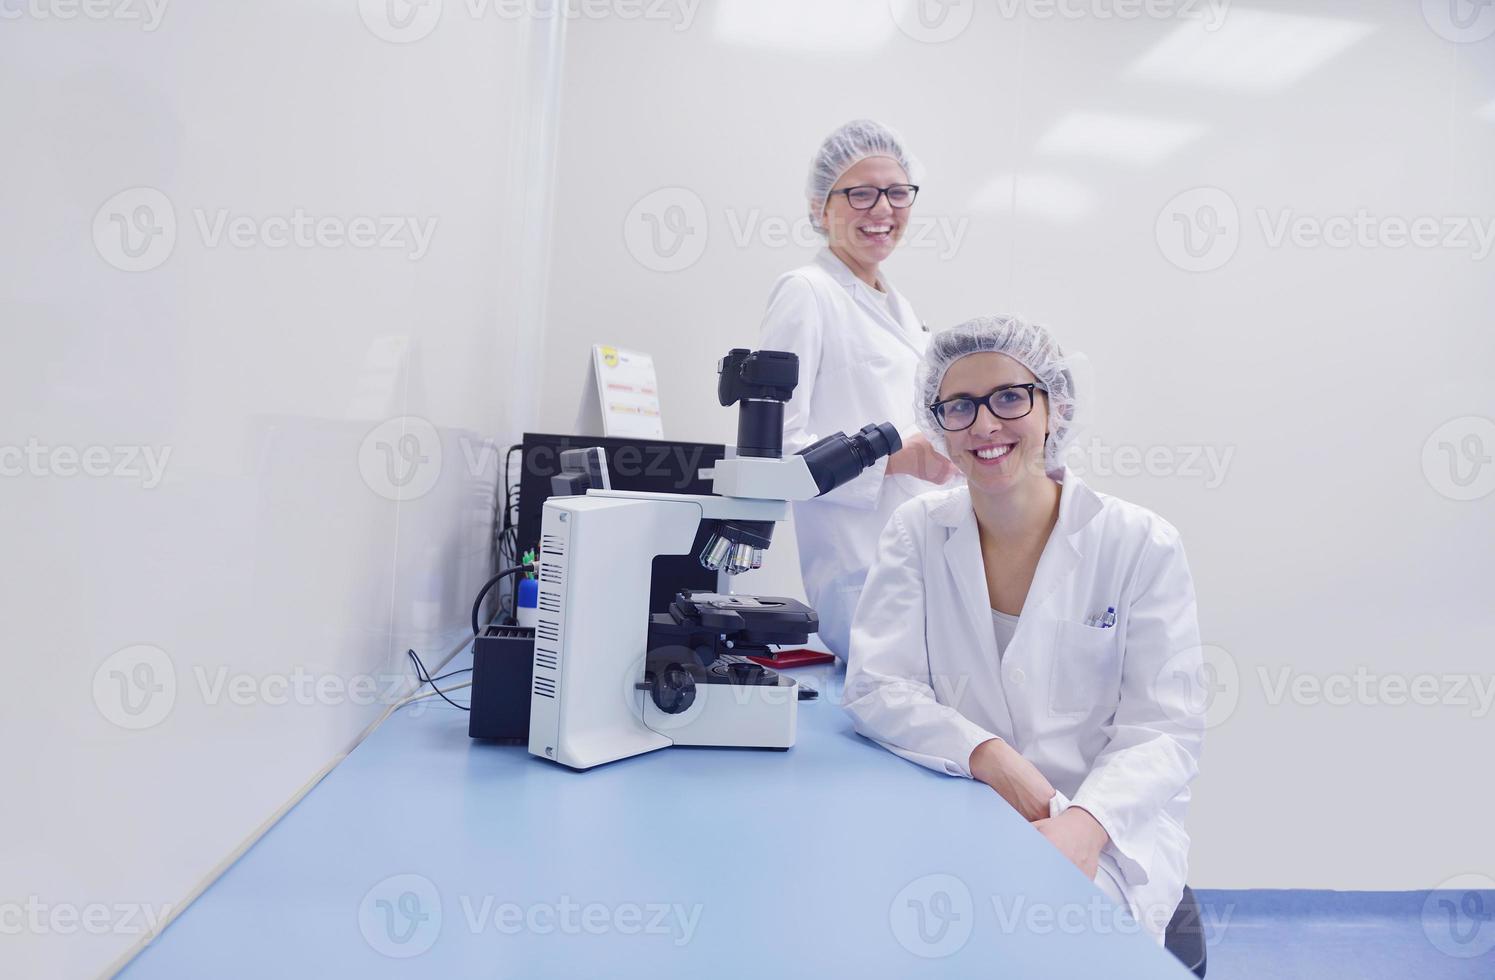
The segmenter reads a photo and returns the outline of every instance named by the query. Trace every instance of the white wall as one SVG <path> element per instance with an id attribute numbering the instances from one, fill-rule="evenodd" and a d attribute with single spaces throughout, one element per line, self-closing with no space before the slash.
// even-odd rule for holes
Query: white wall
<path id="1" fill-rule="evenodd" d="M 171 4 L 159 23 L 43 17 L 78 5 L 9 5 L 0 39 L 0 131 L 6 134 L 0 297 L 6 352 L 0 364 L 0 541 L 0 611 L 8 672 L 0 729 L 7 748 L 0 836 L 5 976 L 96 976 L 142 937 L 118 909 L 175 904 L 382 713 L 410 646 L 437 662 L 467 633 L 468 603 L 489 566 L 497 444 L 527 427 L 544 294 L 547 112 L 559 55 L 559 25 L 469 15 L 464 4 L 384 40 L 381 3 Z M 225 211 L 276 237 L 297 212 L 332 221 L 319 241 L 275 247 L 208 240 L 197 225 Z M 359 218 L 409 219 L 433 232 L 426 247 L 355 247 L 327 237 Z M 135 222 L 176 230 L 132 272 L 113 214 Z M 118 472 L 119 452 L 147 449 L 165 463 L 162 474 Z M 78 919 L 100 904 L 110 911 L 97 936 Z M 79 453 L 104 475 L 79 475 Z"/>
<path id="2" fill-rule="evenodd" d="M 765 219 L 801 220 L 804 167 L 818 140 L 842 120 L 869 114 L 901 129 L 928 169 L 917 212 L 937 230 L 924 248 L 908 244 L 890 264 L 891 275 L 934 328 L 993 311 L 1025 311 L 1092 357 L 1097 410 L 1077 464 L 1094 485 L 1160 511 L 1184 531 L 1201 598 L 1202 629 L 1220 685 L 1190 827 L 1194 835 L 1192 882 L 1203 887 L 1433 888 L 1451 875 L 1495 871 L 1488 820 L 1491 714 L 1458 702 L 1452 684 L 1495 682 L 1488 583 L 1495 574 L 1495 498 L 1461 501 L 1439 444 L 1495 456 L 1495 340 L 1488 329 L 1495 285 L 1482 245 L 1390 246 L 1395 226 L 1348 248 L 1268 236 L 1283 217 L 1495 220 L 1495 7 L 1460 32 L 1439 21 L 1439 4 L 1334 2 L 1229 4 L 1218 30 L 1175 17 L 1100 18 L 1126 4 L 950 4 L 944 27 L 920 28 L 907 7 L 823 0 L 718 0 L 672 20 L 578 19 L 569 33 L 542 424 L 563 429 L 574 419 L 588 344 L 605 341 L 654 353 L 669 437 L 731 441 L 734 414 L 715 406 L 713 362 L 729 345 L 752 345 L 772 278 L 813 254 L 780 241 Z M 1353 684 L 1357 673 L 1409 683 L 1432 674 L 1446 695 L 1438 705 L 1392 704 L 1399 691 L 1372 687 L 1341 706 L 1312 695 L 1276 697 L 1281 671 Z M 1209 220 L 1199 205 L 1234 206 L 1193 272 L 1173 213 Z M 1156 448 L 1155 474 L 1122 472 L 1111 454 Z M 687 219 L 678 237 L 648 241 L 649 223 Z M 792 578 L 792 553 L 776 546 L 769 563 L 779 579 Z M 1226 460 L 1222 476 L 1191 465 L 1192 453 Z M 1495 481 L 1495 464 L 1479 469 L 1476 490 Z M 1189 3 L 1213 26 L 1220 7 Z M 1224 193 L 1173 199 L 1201 185 Z"/>

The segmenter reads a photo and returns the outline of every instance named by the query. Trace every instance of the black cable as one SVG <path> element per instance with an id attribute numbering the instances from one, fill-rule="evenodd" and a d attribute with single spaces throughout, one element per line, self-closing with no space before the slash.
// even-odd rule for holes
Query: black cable
<path id="1" fill-rule="evenodd" d="M 472 608 L 471 621 L 473 633 L 475 637 L 481 634 L 479 619 L 482 602 L 492 587 L 508 575 L 533 570 L 533 565 L 527 564 L 518 564 L 501 570 L 486 582 L 479 592 Z"/>
<path id="2" fill-rule="evenodd" d="M 470 672 L 474 669 L 470 667 L 455 670 L 439 675 L 432 679 L 433 682 L 443 680 L 466 672 Z"/>
<path id="3" fill-rule="evenodd" d="M 414 661 L 419 677 L 423 684 L 429 683 L 435 692 L 451 705 L 465 711 L 471 711 L 470 707 L 459 704 L 453 701 L 435 685 L 434 679 L 430 677 L 419 657 L 413 649 L 408 649 L 407 654 Z"/>
<path id="4" fill-rule="evenodd" d="M 503 567 L 518 563 L 520 557 L 517 552 L 517 526 L 512 525 L 500 532 L 497 565 Z M 508 623 L 514 622 L 515 608 L 517 601 L 517 586 L 501 590 L 499 604 L 499 618 L 501 622 Z"/>
<path id="5" fill-rule="evenodd" d="M 510 516 L 513 511 L 514 504 L 515 490 L 519 489 L 520 484 L 512 483 L 509 477 L 511 456 L 517 451 L 522 451 L 523 447 L 522 444 L 510 447 L 505 454 L 503 469 L 503 482 L 505 490 L 503 525 L 506 528 L 516 523 Z"/>
<path id="6" fill-rule="evenodd" d="M 520 557 L 518 553 L 517 496 L 522 484 L 513 481 L 510 476 L 513 455 L 518 452 L 523 460 L 523 444 L 509 446 L 504 454 L 501 477 L 502 496 L 496 495 L 495 503 L 502 509 L 495 522 L 495 543 L 494 552 L 497 566 L 504 567 L 508 564 L 517 564 Z M 515 588 L 509 590 L 500 600 L 498 616 L 501 620 L 512 620 L 513 608 L 517 603 Z M 478 614 L 476 610 L 473 617 L 474 635 L 478 635 Z"/>

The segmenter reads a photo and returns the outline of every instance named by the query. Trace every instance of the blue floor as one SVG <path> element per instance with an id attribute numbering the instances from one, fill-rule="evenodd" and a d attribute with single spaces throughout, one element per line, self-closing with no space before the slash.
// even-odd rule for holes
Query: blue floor
<path id="1" fill-rule="evenodd" d="M 1437 980 L 1441 978 L 1495 980 L 1495 891 L 1342 892 L 1314 890 L 1200 890 L 1196 890 L 1206 934 L 1209 980 L 1273 980 L 1353 978 L 1357 980 Z"/>

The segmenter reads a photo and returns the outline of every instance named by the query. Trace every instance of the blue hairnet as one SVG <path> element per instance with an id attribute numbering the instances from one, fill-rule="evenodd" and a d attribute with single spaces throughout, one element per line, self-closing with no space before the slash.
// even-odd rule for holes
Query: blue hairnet
<path id="1" fill-rule="evenodd" d="M 1006 354 L 1031 371 L 1040 385 L 1048 390 L 1048 436 L 1045 446 L 1045 470 L 1056 476 L 1063 468 L 1063 457 L 1074 437 L 1079 406 L 1075 382 L 1076 367 L 1083 355 L 1066 355 L 1048 330 L 1017 315 L 995 315 L 975 318 L 931 336 L 916 374 L 915 416 L 921 429 L 942 454 L 949 455 L 945 431 L 938 425 L 930 406 L 938 400 L 940 387 L 947 370 L 956 361 L 973 353 L 992 352 Z"/>
<path id="2" fill-rule="evenodd" d="M 916 163 L 907 154 L 899 137 L 891 130 L 872 120 L 862 119 L 846 123 L 833 132 L 823 141 L 812 162 L 806 188 L 811 222 L 815 229 L 823 235 L 826 231 L 823 213 L 832 188 L 845 172 L 861 160 L 874 156 L 886 156 L 896 161 L 908 175 L 911 182 L 915 182 Z"/>

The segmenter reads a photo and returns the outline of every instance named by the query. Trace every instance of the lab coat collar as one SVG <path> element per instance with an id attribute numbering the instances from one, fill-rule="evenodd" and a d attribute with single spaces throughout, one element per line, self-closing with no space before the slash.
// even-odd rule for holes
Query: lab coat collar
<path id="1" fill-rule="evenodd" d="M 952 529 L 944 547 L 945 558 L 977 635 L 981 639 L 988 663 L 997 662 L 997 650 L 990 620 L 990 608 L 978 527 L 968 488 L 963 485 L 945 492 L 944 498 L 934 503 L 929 513 L 932 521 Z M 1054 590 L 1078 565 L 1081 554 L 1073 538 L 1103 509 L 1099 496 L 1066 468 L 1062 472 L 1059 514 L 1053 531 L 1044 549 L 1021 612 L 1039 608 Z M 1032 635 L 1033 617 L 1022 614 L 1012 646 L 1017 649 L 1020 637 L 1026 639 Z"/>
<path id="2" fill-rule="evenodd" d="M 836 282 L 849 291 L 856 301 L 875 321 L 916 352 L 922 354 L 922 350 L 913 338 L 913 334 L 923 331 L 923 325 L 913 318 L 913 313 L 905 299 L 899 294 L 896 305 L 904 322 L 891 316 L 885 304 L 876 298 L 874 290 L 864 282 L 833 252 L 827 246 L 817 254 L 816 261 Z M 885 273 L 880 273 L 880 279 L 890 294 L 897 292 Z"/>
<path id="3" fill-rule="evenodd" d="M 1053 535 L 1067 537 L 1079 531 L 1101 511 L 1102 503 L 1098 495 L 1066 466 L 1059 479 L 1061 486 L 1060 508 Z M 976 520 L 968 486 L 963 483 L 944 492 L 943 499 L 933 502 L 930 512 L 931 519 L 946 527 L 957 528 L 968 522 L 975 530 Z"/>
<path id="4" fill-rule="evenodd" d="M 844 286 L 851 288 L 858 284 L 865 286 L 845 264 L 827 247 L 823 247 L 816 256 L 815 261 L 836 281 Z"/>

